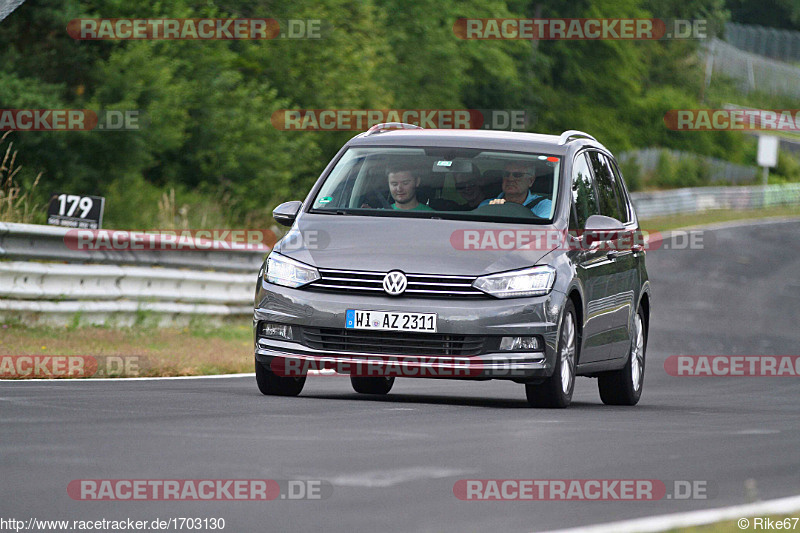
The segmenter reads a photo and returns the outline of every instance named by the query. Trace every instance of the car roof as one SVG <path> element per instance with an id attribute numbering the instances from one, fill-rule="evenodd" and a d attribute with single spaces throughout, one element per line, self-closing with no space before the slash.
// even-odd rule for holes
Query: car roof
<path id="1" fill-rule="evenodd" d="M 583 138 L 574 138 L 561 145 L 561 136 L 544 134 L 490 130 L 447 129 L 416 129 L 394 129 L 385 131 L 361 133 L 348 142 L 348 146 L 446 147 L 459 148 L 472 148 L 539 153 L 551 153 L 557 155 L 565 155 L 570 148 L 577 145 L 581 146 L 586 145 L 604 149 L 601 143 Z"/>

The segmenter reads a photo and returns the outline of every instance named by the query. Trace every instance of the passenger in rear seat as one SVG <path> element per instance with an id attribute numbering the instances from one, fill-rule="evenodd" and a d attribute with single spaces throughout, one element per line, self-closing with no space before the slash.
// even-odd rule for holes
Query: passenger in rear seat
<path id="1" fill-rule="evenodd" d="M 480 182 L 479 173 L 474 172 L 472 173 L 458 173 L 454 174 L 455 187 L 459 194 L 465 202 L 458 206 L 459 210 L 470 210 L 474 209 L 488 197 L 482 187 Z"/>

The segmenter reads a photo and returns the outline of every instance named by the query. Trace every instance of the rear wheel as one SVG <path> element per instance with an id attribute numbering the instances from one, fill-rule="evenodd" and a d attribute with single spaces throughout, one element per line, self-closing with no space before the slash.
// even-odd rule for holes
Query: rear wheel
<path id="1" fill-rule="evenodd" d="M 634 327 L 632 333 L 632 341 L 628 360 L 622 369 L 600 375 L 598 381 L 600 396 L 604 404 L 613 405 L 636 405 L 641 397 L 643 385 L 645 365 L 645 356 L 647 333 L 644 327 L 644 318 L 643 311 L 640 307 L 634 319 Z"/>
<path id="2" fill-rule="evenodd" d="M 306 377 L 283 377 L 277 375 L 256 360 L 255 363 L 255 370 L 257 385 L 262 394 L 266 395 L 289 396 L 298 396 L 304 387 Z"/>
<path id="3" fill-rule="evenodd" d="M 578 333 L 575 310 L 572 302 L 568 300 L 565 306 L 559 337 L 558 349 L 554 373 L 542 383 L 537 385 L 531 384 L 526 384 L 526 395 L 529 404 L 534 407 L 565 408 L 570 404 L 575 382 L 575 368 L 577 357 Z"/>
<path id="4" fill-rule="evenodd" d="M 389 393 L 394 383 L 395 377 L 355 377 L 351 376 L 350 379 L 354 390 L 359 393 L 366 394 L 373 394 L 384 395 Z"/>

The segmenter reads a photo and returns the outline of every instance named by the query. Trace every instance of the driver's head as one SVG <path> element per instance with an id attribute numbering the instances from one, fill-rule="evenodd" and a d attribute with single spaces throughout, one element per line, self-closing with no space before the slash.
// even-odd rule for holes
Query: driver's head
<path id="1" fill-rule="evenodd" d="M 388 183 L 391 195 L 395 202 L 400 205 L 407 204 L 416 201 L 416 190 L 420 182 L 420 178 L 415 176 L 414 172 L 409 167 L 396 167 L 390 169 L 388 173 Z"/>
<path id="2" fill-rule="evenodd" d="M 527 195 L 529 190 L 535 179 L 532 169 L 529 165 L 523 162 L 510 162 L 504 167 L 502 187 L 505 197 L 509 200 L 514 201 L 520 197 L 524 200 Z"/>

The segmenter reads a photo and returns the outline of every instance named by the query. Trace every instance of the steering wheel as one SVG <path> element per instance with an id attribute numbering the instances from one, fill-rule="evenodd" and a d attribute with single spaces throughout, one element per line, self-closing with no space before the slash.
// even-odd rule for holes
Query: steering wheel
<path id="1" fill-rule="evenodd" d="M 474 212 L 484 215 L 490 215 L 507 217 L 526 218 L 542 218 L 533 214 L 530 208 L 516 203 L 507 201 L 507 202 L 500 204 L 489 204 L 476 208 Z"/>
<path id="2" fill-rule="evenodd" d="M 376 191 L 372 191 L 366 194 L 365 194 L 361 202 L 362 205 L 366 204 L 373 208 L 372 205 L 374 203 L 378 203 L 381 205 L 377 208 L 384 209 L 391 209 L 391 204 L 387 200 L 384 194 L 380 192 Z M 374 200 L 378 202 L 372 201 Z"/>

